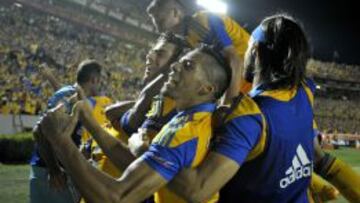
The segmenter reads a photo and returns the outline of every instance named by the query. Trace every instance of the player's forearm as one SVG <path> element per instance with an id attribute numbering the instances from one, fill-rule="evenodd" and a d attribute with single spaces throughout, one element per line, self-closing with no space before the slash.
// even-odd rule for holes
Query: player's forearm
<path id="1" fill-rule="evenodd" d="M 201 187 L 199 183 L 199 179 L 197 170 L 195 169 L 186 169 L 182 171 L 177 175 L 175 177 L 168 185 L 169 188 L 179 196 L 183 198 L 188 202 L 197 202 L 199 201 L 195 195 L 193 194 L 199 193 L 197 192 L 201 191 Z"/>
<path id="2" fill-rule="evenodd" d="M 69 172 L 77 187 L 87 202 L 100 202 L 119 203 L 123 202 L 130 203 L 134 203 L 141 202 L 155 192 L 164 185 L 166 184 L 166 180 L 161 177 L 161 176 L 151 169 L 140 159 L 136 161 L 124 172 L 122 177 L 118 181 L 98 170 L 89 164 L 79 152 L 69 137 L 65 137 L 65 139 L 58 140 L 52 144 L 57 146 L 56 147 L 55 151 L 64 165 L 66 170 Z"/>
<path id="3" fill-rule="evenodd" d="M 109 191 L 111 191 L 111 187 L 113 180 L 90 165 L 80 153 L 69 137 L 64 137 L 66 138 L 58 140 L 55 142 L 51 142 L 57 155 L 79 190 L 83 197 L 90 202 L 111 202 L 106 198 L 110 197 Z"/>
<path id="4" fill-rule="evenodd" d="M 85 112 L 87 108 L 81 108 L 80 119 L 83 124 L 93 137 L 103 151 L 116 166 L 121 170 L 125 170 L 126 168 L 135 158 L 130 152 L 127 146 L 118 139 L 112 136 L 99 125 L 89 112 Z"/>
<path id="5" fill-rule="evenodd" d="M 56 78 L 52 75 L 47 75 L 46 77 L 50 84 L 53 88 L 55 90 L 57 90 L 61 88 L 62 86 L 62 84 L 56 80 Z"/>
<path id="6" fill-rule="evenodd" d="M 194 169 L 187 169 L 179 173 L 173 180 L 170 185 L 170 188 L 177 194 L 184 198 L 190 202 L 204 202 L 210 199 L 217 192 L 232 178 L 239 168 L 239 165 L 234 161 L 222 155 L 215 152 L 210 152 L 206 158 L 200 165 L 200 166 Z"/>
<path id="7" fill-rule="evenodd" d="M 231 103 L 232 99 L 238 95 L 240 91 L 240 87 L 242 78 L 243 65 L 243 61 L 236 53 L 232 53 L 235 51 L 227 51 L 230 53 L 227 53 L 227 57 L 226 57 L 231 69 L 232 75 L 232 76 L 228 90 L 225 93 L 225 97 L 223 103 L 223 104 L 227 104 Z"/>
<path id="8" fill-rule="evenodd" d="M 129 122 L 130 126 L 134 129 L 138 129 L 144 121 L 146 117 L 146 113 L 150 110 L 153 97 L 159 94 L 161 88 L 162 88 L 164 81 L 165 83 L 166 78 L 164 75 L 160 75 L 152 81 L 141 91 L 140 95 L 129 116 Z"/>
<path id="9" fill-rule="evenodd" d="M 108 120 L 112 122 L 117 121 L 119 121 L 119 117 L 120 119 L 124 113 L 132 107 L 135 103 L 135 101 L 121 101 L 106 107 L 105 112 L 105 114 Z"/>

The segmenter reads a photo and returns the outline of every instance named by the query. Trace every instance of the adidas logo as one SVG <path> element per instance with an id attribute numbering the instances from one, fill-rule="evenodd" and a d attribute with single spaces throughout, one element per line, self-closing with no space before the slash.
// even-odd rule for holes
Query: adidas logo
<path id="1" fill-rule="evenodd" d="M 302 178 L 309 177 L 311 176 L 312 172 L 312 160 L 311 162 L 306 154 L 306 153 L 301 144 L 297 146 L 296 153 L 292 161 L 292 166 L 287 169 L 285 173 L 286 177 L 282 178 L 280 181 L 280 186 L 283 190 L 284 189 L 289 186 L 289 185 Z"/>

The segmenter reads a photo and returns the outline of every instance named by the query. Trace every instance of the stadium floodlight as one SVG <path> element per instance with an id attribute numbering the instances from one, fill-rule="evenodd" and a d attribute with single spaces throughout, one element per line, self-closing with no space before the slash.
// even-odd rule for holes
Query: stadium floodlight
<path id="1" fill-rule="evenodd" d="M 227 12 L 228 6 L 224 1 L 220 0 L 197 0 L 197 4 L 212 12 L 224 14 L 228 13 Z"/>

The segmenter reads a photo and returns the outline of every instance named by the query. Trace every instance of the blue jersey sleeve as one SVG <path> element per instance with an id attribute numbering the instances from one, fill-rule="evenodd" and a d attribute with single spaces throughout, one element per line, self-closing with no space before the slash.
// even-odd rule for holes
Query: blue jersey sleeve
<path id="1" fill-rule="evenodd" d="M 47 105 L 49 109 L 56 107 L 56 105 L 57 105 L 62 101 L 65 102 L 66 105 L 67 110 L 70 111 L 71 111 L 71 107 L 69 106 L 68 105 L 64 98 L 72 96 L 76 91 L 74 87 L 69 85 L 70 86 L 65 86 L 56 91 L 48 100 L 48 101 Z"/>
<path id="2" fill-rule="evenodd" d="M 168 123 L 177 113 L 176 109 L 173 110 L 167 114 L 163 116 L 152 116 L 147 118 L 143 123 L 141 127 L 142 128 L 149 129 L 157 131 L 160 131 L 162 127 Z"/>
<path id="3" fill-rule="evenodd" d="M 129 121 L 130 113 L 131 109 L 129 110 L 123 114 L 123 115 L 120 119 L 120 124 L 121 128 L 125 131 L 126 134 L 130 136 L 134 133 L 136 133 L 137 129 L 134 129 L 130 126 Z"/>
<path id="4" fill-rule="evenodd" d="M 224 22 L 219 16 L 210 14 L 208 18 L 210 27 L 211 35 L 214 39 L 216 46 L 218 46 L 222 49 L 227 47 L 233 44 L 232 40 L 226 30 Z"/>
<path id="5" fill-rule="evenodd" d="M 142 157 L 151 168 L 152 168 L 168 181 L 169 181 L 182 169 L 190 166 L 195 156 L 196 152 L 197 142 L 197 137 L 184 143 L 176 147 L 172 148 L 165 146 L 157 144 L 152 144 L 149 149 Z"/>
<path id="6" fill-rule="evenodd" d="M 219 134 L 215 141 L 214 149 L 213 150 L 235 161 L 240 165 L 245 161 L 247 156 L 251 150 L 255 147 L 261 135 L 262 129 L 262 119 L 260 115 L 248 115 L 244 116 L 238 117 L 226 123 Z"/>

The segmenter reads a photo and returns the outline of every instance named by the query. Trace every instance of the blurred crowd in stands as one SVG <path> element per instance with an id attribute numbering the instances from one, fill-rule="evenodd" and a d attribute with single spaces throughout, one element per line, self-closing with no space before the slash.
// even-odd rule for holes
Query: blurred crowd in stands
<path id="1" fill-rule="evenodd" d="M 308 62 L 308 66 L 307 70 L 309 74 L 319 76 L 325 78 L 343 81 L 360 82 L 359 77 L 360 79 L 360 67 L 358 66 L 342 64 L 338 64 L 333 62 L 325 62 L 314 60 L 313 59 Z"/>
<path id="2" fill-rule="evenodd" d="M 58 76 L 59 80 L 65 84 L 73 84 L 77 63 L 87 58 L 92 58 L 97 60 L 104 65 L 113 82 L 109 83 L 110 86 L 107 95 L 116 99 L 125 99 L 132 98 L 137 90 L 141 81 L 143 61 L 146 48 L 135 47 L 134 45 L 122 42 L 104 34 L 68 22 L 54 16 L 23 8 L 20 5 L 0 6 L 0 19 L 2 26 L 0 33 L 0 79 L 1 113 L 14 113 L 37 114 L 44 110 L 44 102 L 53 91 L 39 73 L 38 68 L 41 63 L 46 62 L 52 69 L 54 74 Z M 126 91 L 122 91 L 125 87 Z"/>
<path id="3" fill-rule="evenodd" d="M 75 80 L 74 76 L 78 62 L 88 58 L 96 59 L 104 66 L 109 77 L 105 94 L 114 100 L 122 100 L 134 98 L 140 88 L 145 56 L 148 47 L 136 45 L 129 43 L 86 26 L 73 22 L 17 4 L 0 3 L 0 20 L 2 27 L 0 34 L 0 114 L 40 114 L 45 110 L 47 98 L 52 94 L 53 90 L 39 72 L 40 63 L 47 63 L 55 76 L 64 84 L 72 84 Z M 319 93 L 315 101 L 316 119 L 320 129 L 330 133 L 336 132 L 355 133 L 360 134 L 360 110 L 359 106 L 360 100 L 360 92 L 352 92 L 347 95 L 338 90 L 336 95 L 329 91 Z M 308 65 L 308 72 L 312 75 L 336 80 L 357 82 L 360 77 L 360 67 L 330 63 L 326 63 L 315 60 L 311 60 Z"/>

